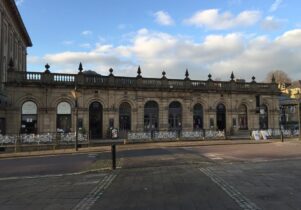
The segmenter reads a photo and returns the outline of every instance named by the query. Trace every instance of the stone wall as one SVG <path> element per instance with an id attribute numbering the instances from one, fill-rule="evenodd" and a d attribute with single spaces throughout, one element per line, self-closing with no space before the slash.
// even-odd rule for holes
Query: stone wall
<path id="1" fill-rule="evenodd" d="M 259 125 L 259 114 L 256 112 L 255 93 L 229 93 L 207 92 L 167 90 L 166 91 L 148 90 L 108 89 L 84 87 L 78 91 L 81 93 L 78 99 L 79 117 L 82 121 L 84 129 L 89 133 L 89 107 L 92 102 L 97 101 L 102 105 L 103 111 L 102 127 L 103 137 L 106 137 L 109 126 L 110 119 L 114 119 L 114 127 L 119 127 L 119 107 L 121 103 L 126 102 L 131 105 L 131 125 L 132 131 L 139 132 L 144 131 L 144 105 L 149 101 L 156 101 L 159 106 L 159 131 L 168 131 L 168 108 L 170 103 L 174 101 L 180 102 L 182 109 L 182 131 L 193 131 L 193 106 L 198 103 L 202 105 L 203 109 L 203 128 L 208 130 L 212 129 L 216 129 L 216 106 L 220 103 L 224 104 L 226 108 L 226 128 L 227 132 L 238 130 L 238 108 L 242 103 L 247 107 L 248 125 L 248 130 L 258 129 Z M 38 133 L 56 132 L 57 105 L 61 102 L 68 102 L 72 108 L 72 125 L 71 132 L 75 132 L 75 105 L 74 100 L 71 94 L 72 88 L 64 87 L 55 87 L 39 86 L 39 87 L 27 85 L 28 86 L 18 86 L 6 87 L 10 97 L 9 101 L 12 105 L 7 108 L 6 114 L 7 126 L 7 133 L 18 133 L 20 129 L 22 104 L 27 101 L 32 101 L 38 106 Z M 269 95 L 261 95 L 261 100 L 268 108 L 269 123 L 268 128 L 279 128 L 279 115 L 278 100 L 277 96 Z M 213 127 L 210 126 L 210 117 L 213 121 Z M 233 119 L 236 119 L 236 126 L 233 127 Z"/>

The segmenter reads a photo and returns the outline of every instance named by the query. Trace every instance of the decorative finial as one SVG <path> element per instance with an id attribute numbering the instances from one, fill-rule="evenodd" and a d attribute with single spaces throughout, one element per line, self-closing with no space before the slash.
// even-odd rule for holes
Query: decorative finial
<path id="1" fill-rule="evenodd" d="M 162 75 L 162 79 L 166 79 L 166 73 L 163 69 Z"/>
<path id="2" fill-rule="evenodd" d="M 140 65 L 138 66 L 137 75 L 138 73 L 137 78 L 142 78 L 141 74 L 141 70 Z"/>
<path id="3" fill-rule="evenodd" d="M 212 81 L 212 78 L 211 80 L 212 76 L 209 72 L 208 77 L 208 81 Z"/>
<path id="4" fill-rule="evenodd" d="M 272 83 L 276 83 L 275 75 L 273 73 L 272 78 Z"/>
<path id="5" fill-rule="evenodd" d="M 252 76 L 252 82 L 255 83 L 256 82 L 255 79 L 256 79 L 255 76 Z"/>
<path id="6" fill-rule="evenodd" d="M 185 76 L 185 80 L 189 80 L 189 74 L 188 69 L 186 69 Z"/>
<path id="7" fill-rule="evenodd" d="M 113 73 L 113 69 L 111 67 L 109 70 L 110 73 L 109 76 L 114 76 Z"/>
<path id="8" fill-rule="evenodd" d="M 234 75 L 233 70 L 230 77 L 232 82 L 233 81 L 234 81 L 235 76 Z"/>
<path id="9" fill-rule="evenodd" d="M 45 69 L 44 73 L 50 73 L 50 72 L 49 68 L 50 70 L 50 65 L 47 63 L 45 66 L 46 71 Z"/>
<path id="10" fill-rule="evenodd" d="M 80 62 L 78 70 L 79 70 L 79 73 L 82 73 L 83 69 L 82 63 Z"/>

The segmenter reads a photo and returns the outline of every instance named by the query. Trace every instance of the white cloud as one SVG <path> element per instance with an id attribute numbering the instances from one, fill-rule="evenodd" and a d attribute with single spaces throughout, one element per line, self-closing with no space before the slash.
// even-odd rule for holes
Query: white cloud
<path id="1" fill-rule="evenodd" d="M 174 21 L 168 13 L 164 11 L 158 11 L 153 14 L 155 18 L 155 20 L 158 24 L 162 25 L 169 26 L 174 24 Z"/>
<path id="2" fill-rule="evenodd" d="M 235 16 L 231 13 L 230 12 L 226 12 L 220 13 L 219 9 L 207 9 L 209 10 L 204 10 L 196 12 L 193 16 L 188 19 L 184 20 L 184 23 L 198 27 L 204 27 L 209 29 L 220 30 L 233 28 L 242 26 L 242 27 L 254 25 L 257 21 L 258 22 L 261 16 L 260 12 L 256 10 L 247 10 L 240 13 Z"/>
<path id="3" fill-rule="evenodd" d="M 81 48 L 91 48 L 91 44 L 89 43 L 83 43 L 79 45 Z"/>
<path id="4" fill-rule="evenodd" d="M 24 2 L 24 0 L 15 0 L 15 2 L 17 6 L 21 6 Z"/>
<path id="5" fill-rule="evenodd" d="M 236 33 L 232 33 L 225 35 L 208 35 L 203 40 L 198 42 L 183 36 L 176 36 L 165 33 L 150 31 L 146 29 L 141 29 L 135 33 L 128 45 L 122 45 L 116 46 L 109 44 L 97 43 L 96 47 L 86 52 L 74 52 L 70 51 L 46 55 L 42 58 L 38 58 L 33 56 L 29 56 L 28 63 L 35 65 L 39 63 L 42 69 L 45 63 L 52 63 L 52 70 L 68 72 L 73 69 L 73 73 L 75 73 L 79 62 L 83 62 L 84 66 L 88 66 L 94 70 L 102 74 L 107 75 L 110 67 L 114 69 L 115 75 L 132 76 L 136 76 L 137 66 L 141 65 L 143 77 L 155 77 L 160 78 L 163 68 L 167 73 L 167 78 L 184 78 L 185 69 L 188 67 L 191 79 L 206 79 L 209 72 L 213 75 L 213 78 L 219 77 L 224 80 L 228 80 L 231 72 L 234 71 L 236 78 L 244 78 L 249 81 L 254 74 L 259 82 L 263 80 L 268 72 L 275 69 L 280 69 L 286 72 L 293 78 L 301 78 L 300 68 L 301 64 L 301 29 L 297 29 L 285 32 L 280 36 L 272 40 L 266 36 L 247 35 Z"/>
<path id="6" fill-rule="evenodd" d="M 278 10 L 279 6 L 282 4 L 283 0 L 275 0 L 271 6 L 269 10 L 271 12 L 276 12 L 274 11 Z"/>
<path id="7" fill-rule="evenodd" d="M 261 28 L 263 28 L 265 30 L 269 31 L 273 31 L 278 29 L 282 26 L 283 20 L 277 19 L 272 16 L 268 16 L 263 20 L 261 22 Z"/>
<path id="8" fill-rule="evenodd" d="M 84 30 L 86 31 L 82 31 L 81 34 L 85 36 L 92 35 L 93 32 L 89 30 Z"/>

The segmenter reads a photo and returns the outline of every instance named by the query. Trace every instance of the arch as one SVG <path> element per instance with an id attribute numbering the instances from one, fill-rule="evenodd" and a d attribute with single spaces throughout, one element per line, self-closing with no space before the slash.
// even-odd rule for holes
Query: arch
<path id="1" fill-rule="evenodd" d="M 122 131 L 127 131 L 131 130 L 131 105 L 127 102 L 122 102 L 119 107 L 119 129 Z"/>
<path id="2" fill-rule="evenodd" d="M 97 102 L 101 104 L 102 108 L 106 108 L 107 106 L 104 99 L 101 97 L 91 97 L 89 98 L 83 102 L 83 107 L 90 107 L 91 104 L 95 102 Z"/>
<path id="3" fill-rule="evenodd" d="M 259 118 L 259 128 L 262 129 L 268 129 L 268 108 L 266 104 L 262 104 L 260 107 Z"/>
<path id="4" fill-rule="evenodd" d="M 60 102 L 57 106 L 57 114 L 71 114 L 71 106 L 68 102 L 62 101 L 64 102 Z"/>
<path id="5" fill-rule="evenodd" d="M 151 101 L 147 101 L 144 106 L 144 128 L 147 132 L 148 131 L 158 130 L 159 126 L 159 106 L 157 102 L 152 100 Z"/>
<path id="6" fill-rule="evenodd" d="M 242 130 L 247 130 L 248 128 L 248 113 L 247 106 L 245 104 L 241 104 L 238 108 L 238 117 L 239 129 Z"/>
<path id="7" fill-rule="evenodd" d="M 21 110 L 23 105 L 23 104 L 28 101 L 31 101 L 37 105 L 37 107 L 43 107 L 44 105 L 42 102 L 35 97 L 31 95 L 27 95 L 23 96 L 19 98 L 15 101 L 16 106 L 21 107 Z"/>
<path id="8" fill-rule="evenodd" d="M 119 107 L 124 103 L 128 103 L 130 105 L 131 109 L 135 109 L 136 107 L 136 103 L 133 101 L 126 98 L 123 98 L 116 103 L 118 106 Z"/>
<path id="9" fill-rule="evenodd" d="M 204 129 L 203 128 L 203 106 L 199 103 L 198 103 L 194 105 L 193 110 L 193 126 L 194 130 Z"/>
<path id="10" fill-rule="evenodd" d="M 93 139 L 98 139 L 102 138 L 103 117 L 103 107 L 101 103 L 97 101 L 93 101 L 95 102 L 91 102 L 89 106 L 89 128 L 90 138 Z"/>
<path id="11" fill-rule="evenodd" d="M 57 132 L 63 133 L 67 133 L 71 131 L 72 123 L 71 119 L 71 115 L 72 111 L 71 112 L 71 107 L 70 103 L 65 101 L 62 101 L 58 103 L 57 106 L 56 111 L 57 109 L 57 127 L 56 125 Z"/>
<path id="12" fill-rule="evenodd" d="M 25 101 L 22 106 L 22 114 L 37 114 L 37 107 L 36 103 L 30 100 L 29 101 Z"/>
<path id="13" fill-rule="evenodd" d="M 50 102 L 50 106 L 52 107 L 56 107 L 57 110 L 57 106 L 62 102 L 65 102 L 69 104 L 71 107 L 75 107 L 75 102 L 73 98 L 65 97 L 62 97 L 58 98 Z"/>
<path id="14" fill-rule="evenodd" d="M 181 130 L 182 128 L 182 107 L 181 103 L 177 101 L 174 101 L 169 104 L 168 115 L 169 129 L 172 130 Z"/>
<path id="15" fill-rule="evenodd" d="M 224 104 L 223 103 L 219 103 L 216 107 L 216 119 L 217 129 L 220 130 L 225 130 L 226 128 L 226 108 Z"/>
<path id="16" fill-rule="evenodd" d="M 28 134 L 33 133 L 37 133 L 37 122 L 38 116 L 37 107 L 36 103 L 30 100 L 23 102 L 21 109 L 21 133 L 25 133 Z"/>

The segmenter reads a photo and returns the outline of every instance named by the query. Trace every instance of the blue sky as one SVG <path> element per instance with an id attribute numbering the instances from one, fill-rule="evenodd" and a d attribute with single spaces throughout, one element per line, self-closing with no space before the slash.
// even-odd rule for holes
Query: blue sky
<path id="1" fill-rule="evenodd" d="M 33 43 L 33 47 L 28 49 L 28 71 L 43 71 L 45 63 L 50 63 L 52 72 L 60 72 L 77 73 L 78 62 L 83 62 L 84 68 L 93 70 L 103 75 L 107 75 L 109 67 L 113 67 L 115 75 L 135 76 L 139 64 L 142 69 L 142 75 L 146 77 L 161 77 L 162 70 L 166 70 L 168 78 L 183 78 L 187 67 L 192 79 L 206 79 L 209 72 L 217 79 L 229 79 L 230 74 L 233 70 L 237 78 L 244 78 L 248 81 L 254 74 L 259 80 L 263 80 L 269 71 L 279 69 L 285 71 L 294 79 L 301 78 L 301 17 L 298 10 L 301 6 L 300 1 L 276 0 L 209 0 L 205 1 L 195 0 L 155 0 L 149 1 L 125 0 L 16 0 L 17 4 Z"/>

